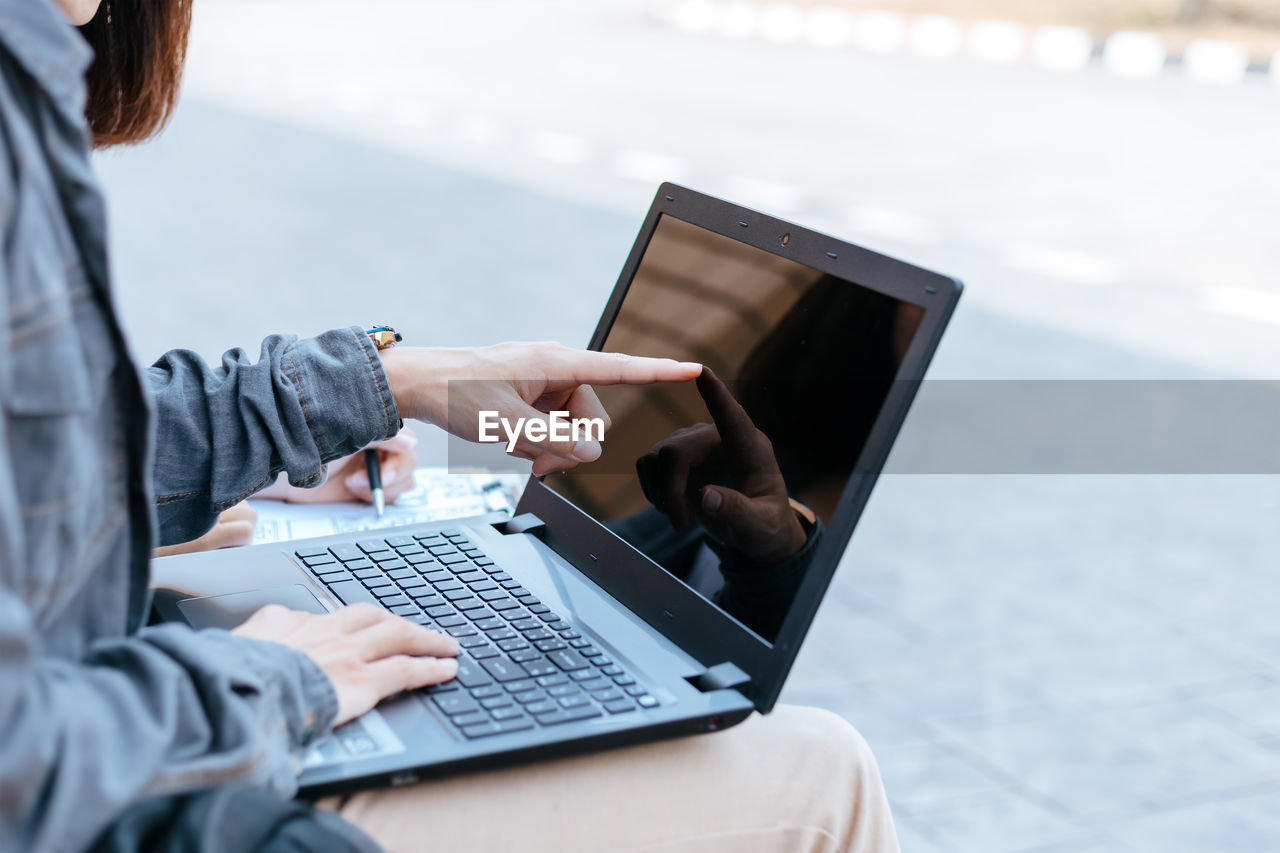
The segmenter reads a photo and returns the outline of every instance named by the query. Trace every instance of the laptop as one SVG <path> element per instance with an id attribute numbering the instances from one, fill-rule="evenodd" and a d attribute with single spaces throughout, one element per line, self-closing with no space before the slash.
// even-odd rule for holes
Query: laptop
<path id="1" fill-rule="evenodd" d="M 710 368 L 695 382 L 596 389 L 613 422 L 599 460 L 562 473 L 530 478 L 513 514 L 502 513 L 159 559 L 154 564 L 155 606 L 161 618 L 203 627 L 233 627 L 270 601 L 314 613 L 365 600 L 459 638 L 459 676 L 445 684 L 393 697 L 313 745 L 303 757 L 300 787 L 307 796 L 337 793 L 722 729 L 773 707 L 959 297 L 959 281 L 671 183 L 661 185 L 596 330 L 590 348 L 701 362 Z"/>

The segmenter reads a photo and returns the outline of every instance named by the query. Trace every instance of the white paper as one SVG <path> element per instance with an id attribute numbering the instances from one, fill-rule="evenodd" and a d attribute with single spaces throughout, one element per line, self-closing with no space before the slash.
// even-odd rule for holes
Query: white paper
<path id="1" fill-rule="evenodd" d="M 372 505 L 360 503 L 301 504 L 262 499 L 249 501 L 258 515 L 254 538 L 255 544 L 336 534 L 478 515 L 496 511 L 513 512 L 527 478 L 524 474 L 481 471 L 450 473 L 445 467 L 431 467 L 414 470 L 415 487 L 401 495 L 394 504 L 388 504 L 384 516 L 378 520 Z"/>

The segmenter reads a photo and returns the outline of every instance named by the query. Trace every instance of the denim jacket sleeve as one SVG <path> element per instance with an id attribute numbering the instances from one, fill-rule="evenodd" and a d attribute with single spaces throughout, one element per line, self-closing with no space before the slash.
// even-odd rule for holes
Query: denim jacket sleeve
<path id="1" fill-rule="evenodd" d="M 252 363 L 242 349 L 224 353 L 219 367 L 212 368 L 191 351 L 175 350 L 166 354 L 147 371 L 155 408 L 155 455 L 153 481 L 161 544 L 189 541 L 204 533 L 214 524 L 217 514 L 269 485 L 284 470 L 293 485 L 308 487 L 323 482 L 326 462 L 355 452 L 371 442 L 391 437 L 399 430 L 399 415 L 375 346 L 357 326 L 301 340 L 293 336 L 273 336 L 263 341 L 259 361 Z"/>

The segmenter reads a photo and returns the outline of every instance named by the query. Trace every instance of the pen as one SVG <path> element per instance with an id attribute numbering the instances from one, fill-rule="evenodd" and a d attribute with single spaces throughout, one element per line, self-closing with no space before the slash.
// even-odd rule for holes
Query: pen
<path id="1" fill-rule="evenodd" d="M 378 451 L 373 449 L 365 449 L 365 455 L 366 467 L 376 515 L 380 520 L 384 514 L 385 508 L 385 497 L 381 480 L 380 459 Z"/>

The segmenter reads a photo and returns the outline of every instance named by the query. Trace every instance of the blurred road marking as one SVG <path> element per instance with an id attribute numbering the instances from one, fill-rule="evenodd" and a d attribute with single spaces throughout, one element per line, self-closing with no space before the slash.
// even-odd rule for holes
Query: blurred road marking
<path id="1" fill-rule="evenodd" d="M 859 206 L 850 212 L 848 226 L 856 232 L 872 234 L 898 240 L 923 243 L 936 239 L 938 233 L 931 223 L 922 217 L 906 211 L 876 206 Z"/>
<path id="2" fill-rule="evenodd" d="M 757 14 L 756 9 L 753 5 L 743 2 L 720 4 L 716 30 L 721 36 L 731 39 L 744 39 L 750 36 L 755 32 L 757 24 Z"/>
<path id="3" fill-rule="evenodd" d="M 1092 54 L 1093 42 L 1088 32 L 1082 28 L 1065 26 L 1045 26 L 1037 30 L 1032 42 L 1032 55 L 1036 63 L 1049 70 L 1064 72 L 1073 72 L 1082 70 L 1088 66 Z"/>
<path id="4" fill-rule="evenodd" d="M 1003 263 L 1009 267 L 1061 280 L 1093 285 L 1103 285 L 1119 282 L 1122 277 L 1119 265 L 1114 261 L 1071 250 L 1032 244 L 1016 244 L 1005 249 Z"/>
<path id="5" fill-rule="evenodd" d="M 1224 84 L 1237 84 L 1244 79 L 1249 62 L 1248 50 L 1242 44 L 1231 42 L 1196 39 L 1189 42 L 1183 55 L 1184 67 L 1188 76 L 1197 81 Z"/>
<path id="6" fill-rule="evenodd" d="M 1014 64 L 1022 58 L 1026 40 L 1023 27 L 1013 21 L 997 20 L 981 20 L 971 25 L 968 36 L 968 44 L 969 52 L 978 59 L 995 64 Z"/>
<path id="7" fill-rule="evenodd" d="M 853 38 L 855 17 L 849 11 L 833 7 L 820 6 L 812 9 L 808 16 L 806 27 L 807 36 L 810 42 L 821 47 L 840 47 L 849 43 Z"/>
<path id="8" fill-rule="evenodd" d="M 656 183 L 667 180 L 677 182 L 687 180 L 687 165 L 675 158 L 639 150 L 629 149 L 618 152 L 614 162 L 614 171 L 618 176 L 631 180 L 649 183 Z"/>
<path id="9" fill-rule="evenodd" d="M 1203 299 L 1206 309 L 1219 314 L 1280 326 L 1280 294 L 1235 287 L 1224 286 L 1204 290 Z"/>
<path id="10" fill-rule="evenodd" d="M 726 178 L 724 195 L 732 201 L 758 209 L 777 213 L 784 212 L 794 212 L 800 208 L 804 197 L 803 191 L 797 186 L 766 180 L 744 175 L 737 175 Z"/>
<path id="11" fill-rule="evenodd" d="M 483 116 L 466 116 L 459 119 L 453 129 L 454 133 L 460 140 L 474 144 L 486 145 L 493 144 L 500 140 L 504 134 L 502 127 L 495 121 Z"/>
<path id="12" fill-rule="evenodd" d="M 539 132 L 532 135 L 529 140 L 529 149 L 534 156 L 553 162 L 568 165 L 581 164 L 588 159 L 590 152 L 588 144 L 581 138 L 561 133 L 547 132 Z"/>
<path id="13" fill-rule="evenodd" d="M 907 29 L 905 19 L 901 14 L 884 11 L 871 11 L 858 16 L 855 21 L 853 37 L 857 46 L 870 52 L 888 53 L 899 49 L 905 41 Z"/>
<path id="14" fill-rule="evenodd" d="M 717 11 L 715 5 L 707 0 L 694 0 L 678 4 L 672 9 L 670 20 L 677 30 L 692 35 L 702 35 L 710 32 L 715 25 Z"/>
<path id="15" fill-rule="evenodd" d="M 909 30 L 909 44 L 913 51 L 918 55 L 933 59 L 947 58 L 956 55 L 960 50 L 963 43 L 963 28 L 955 19 L 940 15 L 925 14 L 915 18 Z"/>
<path id="16" fill-rule="evenodd" d="M 1153 77 L 1159 75 L 1163 69 L 1166 58 L 1166 49 L 1163 39 L 1153 34 L 1131 31 L 1120 31 L 1113 34 L 1108 38 L 1104 49 L 1103 58 L 1108 69 L 1117 76 L 1140 77 Z"/>
<path id="17" fill-rule="evenodd" d="M 787 3 L 773 3 L 764 7 L 758 18 L 758 28 L 764 39 L 778 43 L 792 43 L 800 40 L 805 30 L 805 16 L 797 6 Z"/>

